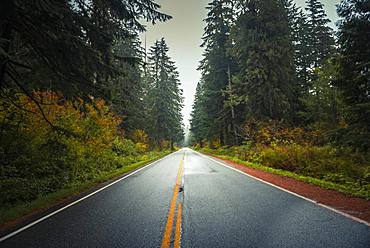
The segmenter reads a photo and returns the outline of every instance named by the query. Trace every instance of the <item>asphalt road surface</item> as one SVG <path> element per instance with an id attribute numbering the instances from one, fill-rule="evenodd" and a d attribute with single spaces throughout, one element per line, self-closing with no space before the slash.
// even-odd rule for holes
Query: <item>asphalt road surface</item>
<path id="1" fill-rule="evenodd" d="M 370 247 L 370 227 L 298 197 L 230 169 L 188 149 L 183 149 L 110 186 L 70 207 L 0 242 L 0 248 L 45 247 L 179 247 L 278 247 L 326 247 L 351 247 Z"/>

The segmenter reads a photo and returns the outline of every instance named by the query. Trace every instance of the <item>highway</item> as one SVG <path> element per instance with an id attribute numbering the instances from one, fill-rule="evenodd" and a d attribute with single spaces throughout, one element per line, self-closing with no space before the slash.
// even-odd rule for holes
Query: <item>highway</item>
<path id="1" fill-rule="evenodd" d="M 0 248 L 45 247 L 204 247 L 295 247 L 326 247 L 370 248 L 370 227 L 306 200 L 233 170 L 205 156 L 185 148 L 162 159 L 71 206 L 64 209 L 14 235 L 8 237 L 0 243 Z"/>

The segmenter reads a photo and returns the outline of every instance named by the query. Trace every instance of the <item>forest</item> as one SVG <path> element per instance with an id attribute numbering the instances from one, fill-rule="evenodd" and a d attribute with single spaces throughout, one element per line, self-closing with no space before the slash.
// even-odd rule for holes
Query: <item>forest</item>
<path id="1" fill-rule="evenodd" d="M 337 30 L 332 29 L 322 3 L 318 0 L 306 0 L 304 8 L 298 7 L 293 0 L 249 0 L 245 1 L 223 0 L 214 0 L 209 3 L 202 45 L 204 49 L 203 59 L 199 67 L 202 77 L 197 86 L 191 121 L 191 143 L 197 149 L 203 152 L 267 171 L 291 177 L 328 188 L 370 199 L 370 74 L 369 70 L 370 46 L 370 2 L 366 0 L 342 0 L 337 6 L 337 12 L 340 19 L 336 24 Z"/>
<path id="2" fill-rule="evenodd" d="M 141 44 L 140 35 L 146 30 L 146 26 L 170 21 L 172 17 L 162 12 L 159 4 L 152 0 L 131 0 L 127 1 L 107 0 L 1 0 L 0 8 L 0 224 L 9 221 L 110 180 L 165 156 L 184 144 L 184 128 L 182 110 L 184 103 L 183 91 L 180 86 L 179 71 L 169 54 L 170 48 L 164 37 L 146 47 Z M 320 0 L 307 0 L 304 8 L 298 7 L 293 0 L 213 0 L 208 3 L 201 48 L 205 51 L 199 67 L 202 76 L 197 85 L 190 123 L 190 140 L 187 145 L 199 151 L 255 168 L 290 177 L 355 196 L 370 199 L 370 3 L 366 0 L 342 0 L 336 9 L 340 18 L 334 31 Z"/>
<path id="3" fill-rule="evenodd" d="M 1 222 L 21 215 L 33 208 L 40 208 L 54 200 L 75 193 L 157 159 L 171 152 L 184 137 L 181 111 L 183 100 L 177 68 L 168 54 L 169 48 L 164 39 L 157 40 L 147 51 L 140 43 L 139 34 L 145 31 L 144 23 L 154 24 L 171 20 L 171 16 L 160 12 L 160 6 L 152 0 L 139 0 L 125 1 L 105 0 L 43 1 L 3 0 L 0 5 L 0 78 L 1 82 L 0 119 L 0 202 Z"/>

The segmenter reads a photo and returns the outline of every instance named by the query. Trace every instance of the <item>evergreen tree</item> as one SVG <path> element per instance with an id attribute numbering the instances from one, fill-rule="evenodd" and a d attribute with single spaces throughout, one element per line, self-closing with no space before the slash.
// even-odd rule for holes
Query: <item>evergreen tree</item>
<path id="1" fill-rule="evenodd" d="M 304 119 L 305 123 L 309 123 L 311 127 L 317 130 L 332 130 L 338 128 L 343 123 L 345 106 L 343 102 L 343 97 L 341 91 L 334 84 L 335 81 L 338 75 L 338 66 L 334 58 L 327 61 L 322 67 L 314 69 L 315 79 L 312 83 L 312 89 L 303 99 L 305 106 L 305 111 L 301 112 L 301 114 Z"/>
<path id="2" fill-rule="evenodd" d="M 334 49 L 335 41 L 333 37 L 333 30 L 326 25 L 331 22 L 327 17 L 322 3 L 318 0 L 306 0 L 307 8 L 306 6 L 308 26 L 307 27 L 308 35 L 307 39 L 308 43 L 308 47 L 311 52 L 308 58 L 311 68 L 319 67 L 329 58 Z"/>
<path id="3" fill-rule="evenodd" d="M 289 26 L 291 35 L 290 36 L 291 42 L 294 48 L 294 60 L 296 72 L 296 76 L 298 77 L 299 83 L 301 87 L 300 91 L 302 95 L 306 94 L 309 89 L 308 82 L 310 78 L 310 66 L 308 58 L 311 52 L 309 48 L 308 41 L 308 29 L 307 16 L 303 12 L 303 10 L 299 7 L 297 7 L 293 0 L 284 0 L 284 4 L 287 12 Z"/>
<path id="4" fill-rule="evenodd" d="M 118 1 L 112 0 L 103 1 L 99 0 L 53 1 L 34 1 L 6 0 L 0 3 L 0 65 L 1 97 L 13 98 L 16 93 L 21 92 L 26 94 L 34 100 L 31 93 L 33 89 L 61 91 L 65 97 L 79 96 L 89 101 L 91 96 L 103 98 L 109 102 L 117 113 L 124 116 L 123 126 L 129 133 L 133 130 L 145 128 L 142 94 L 144 87 L 139 68 L 141 56 L 139 50 L 138 33 L 146 30 L 139 20 L 144 19 L 153 22 L 169 20 L 170 16 L 158 12 L 159 5 L 151 0 Z M 38 104 L 41 113 L 43 104 Z"/>
<path id="5" fill-rule="evenodd" d="M 108 100 L 112 105 L 115 112 L 124 118 L 121 127 L 130 135 L 134 130 L 139 129 L 144 130 L 146 129 L 144 96 L 145 92 L 145 79 L 143 74 L 142 76 L 141 66 L 143 63 L 143 56 L 138 35 L 133 35 L 125 39 L 120 39 L 115 41 L 113 47 L 114 66 L 119 73 L 115 77 L 109 78 L 105 95 L 107 95 Z"/>
<path id="6" fill-rule="evenodd" d="M 150 115 L 149 117 L 151 126 L 149 131 L 154 140 L 157 145 L 162 146 L 161 142 L 166 140 L 171 142 L 172 148 L 174 143 L 183 140 L 183 132 L 181 111 L 183 103 L 182 90 L 178 87 L 180 86 L 179 82 L 177 69 L 168 55 L 169 48 L 165 42 L 164 37 L 160 40 L 156 41 L 154 45 L 150 49 L 148 67 L 151 79 L 151 83 L 148 94 L 149 110 Z"/>
<path id="7" fill-rule="evenodd" d="M 338 7 L 338 14 L 342 19 L 339 26 L 339 37 L 340 53 L 338 78 L 335 83 L 343 92 L 345 102 L 349 107 L 349 117 L 347 120 L 349 124 L 348 128 L 344 130 L 346 142 L 351 145 L 356 145 L 365 150 L 370 148 L 370 72 L 369 68 L 370 48 L 370 15 L 370 6 L 368 1 L 364 0 L 343 0 Z"/>
<path id="8" fill-rule="evenodd" d="M 191 126 L 190 130 L 192 134 L 192 136 L 196 143 L 201 145 L 202 147 L 203 145 L 203 141 L 208 137 L 207 133 L 209 128 L 209 124 L 207 120 L 206 112 L 204 108 L 203 98 L 204 96 L 203 83 L 201 80 L 197 85 L 196 90 L 195 97 L 191 114 L 191 120 L 190 122 Z"/>
<path id="9" fill-rule="evenodd" d="M 150 0 L 117 1 L 113 0 L 102 1 L 98 0 L 87 1 L 83 0 L 70 1 L 43 1 L 35 3 L 35 1 L 5 0 L 0 3 L 0 36 L 1 42 L 0 65 L 0 77 L 1 87 L 12 88 L 28 93 L 34 88 L 60 90 L 66 95 L 85 95 L 89 94 L 98 95 L 104 95 L 104 86 L 110 78 L 116 76 L 117 72 L 113 64 L 112 46 L 116 38 L 126 38 L 130 35 L 132 30 L 139 32 L 144 30 L 144 26 L 139 23 L 139 19 L 145 19 L 152 22 L 169 20 L 169 16 L 158 12 L 159 5 Z"/>
<path id="10" fill-rule="evenodd" d="M 292 112 L 292 104 L 295 92 L 294 77 L 294 63 L 293 58 L 294 52 L 290 40 L 290 31 L 287 14 L 284 8 L 284 3 L 276 0 L 260 1 L 252 0 L 244 3 L 242 7 L 243 10 L 237 21 L 232 33 L 234 45 L 232 49 L 232 53 L 239 64 L 240 68 L 240 72 L 237 76 L 237 80 L 240 94 L 244 97 L 245 101 L 247 118 L 254 118 L 260 120 L 266 119 L 283 120 L 291 120 L 294 115 Z"/>
<path id="11" fill-rule="evenodd" d="M 203 94 L 202 101 L 204 112 L 209 124 L 206 128 L 209 130 L 206 133 L 209 140 L 215 139 L 219 139 L 222 144 L 229 144 L 234 143 L 232 137 L 233 116 L 231 115 L 230 108 L 225 108 L 224 102 L 227 97 L 223 93 L 230 80 L 230 76 L 235 70 L 235 63 L 227 53 L 229 42 L 228 44 L 231 26 L 234 22 L 233 5 L 233 1 L 227 0 L 228 1 L 215 0 L 207 5 L 208 14 L 205 20 L 206 25 L 203 37 L 203 43 L 202 45 L 205 49 L 204 57 L 199 68 L 202 72 L 203 87 Z"/>

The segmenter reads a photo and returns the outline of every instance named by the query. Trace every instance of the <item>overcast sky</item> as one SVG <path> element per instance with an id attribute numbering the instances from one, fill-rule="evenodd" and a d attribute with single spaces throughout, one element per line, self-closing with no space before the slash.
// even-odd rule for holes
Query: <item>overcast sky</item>
<path id="1" fill-rule="evenodd" d="M 146 39 L 148 48 L 158 39 L 164 37 L 170 49 L 169 54 L 173 61 L 175 61 L 177 67 L 180 74 L 180 79 L 184 94 L 185 99 L 183 112 L 184 120 L 184 124 L 188 125 L 194 97 L 196 85 L 200 78 L 200 72 L 196 70 L 202 57 L 202 50 L 200 47 L 202 34 L 205 24 L 202 20 L 206 17 L 207 13 L 205 8 L 210 0 L 156 0 L 162 6 L 161 11 L 172 16 L 174 18 L 167 22 L 147 26 Z M 338 18 L 336 14 L 336 6 L 341 0 L 322 0 L 327 14 L 332 21 L 331 26 L 335 27 L 334 23 Z M 294 0 L 300 6 L 304 6 L 305 0 Z M 142 34 L 140 39 L 144 40 L 144 34 Z"/>

